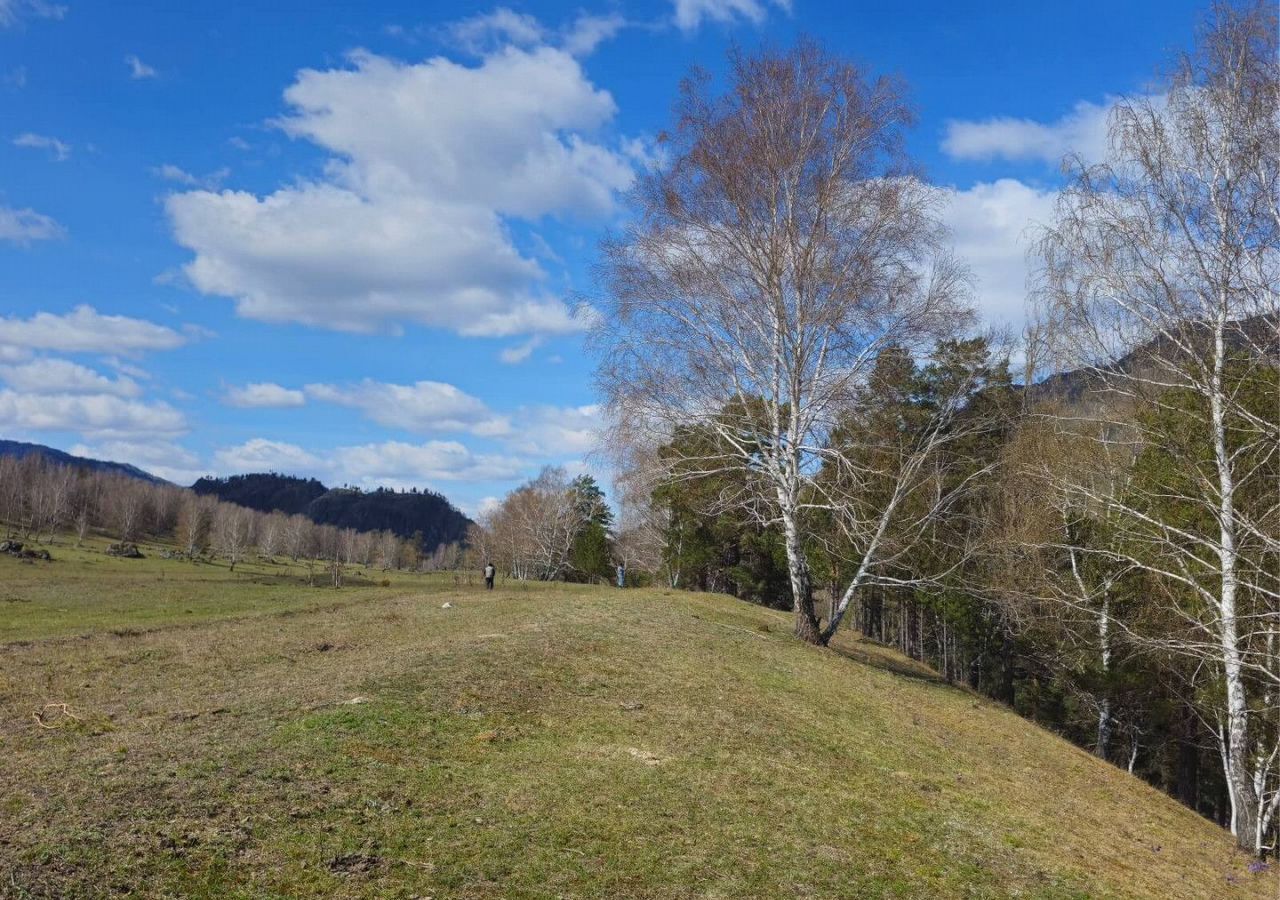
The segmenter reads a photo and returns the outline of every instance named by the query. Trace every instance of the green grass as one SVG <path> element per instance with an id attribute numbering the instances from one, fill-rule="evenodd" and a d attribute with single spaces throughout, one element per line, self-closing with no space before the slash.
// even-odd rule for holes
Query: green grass
<path id="1" fill-rule="evenodd" d="M 327 572 L 320 565 L 310 568 L 280 556 L 271 561 L 255 558 L 238 563 L 233 572 L 225 560 L 193 562 L 163 558 L 164 545 L 142 543 L 143 559 L 123 560 L 105 555 L 108 539 L 91 537 L 79 548 L 67 539 L 48 546 L 55 562 L 22 562 L 0 554 L 0 643 L 91 633 L 104 630 L 141 629 L 180 623 L 191 624 L 244 615 L 270 614 L 362 600 L 407 588 L 417 591 L 453 586 L 454 576 L 441 574 L 429 576 L 348 567 L 343 589 L 335 590 Z"/>
<path id="2" fill-rule="evenodd" d="M 440 577 L 396 575 L 392 587 L 311 588 L 294 571 L 236 570 L 162 560 L 113 560 L 54 551 L 61 559 L 45 567 L 0 558 L 0 591 L 22 596 L 20 620 L 6 622 L 0 672 L 0 896 L 363 897 L 1277 897 L 1275 876 L 1252 876 L 1226 834 L 1133 778 L 882 648 L 855 641 L 818 651 L 789 638 L 787 617 L 715 595 L 566 586 L 512 586 L 490 593 Z M 55 728 L 40 728 L 31 715 L 48 703 L 65 703 L 78 720 L 47 716 Z"/>

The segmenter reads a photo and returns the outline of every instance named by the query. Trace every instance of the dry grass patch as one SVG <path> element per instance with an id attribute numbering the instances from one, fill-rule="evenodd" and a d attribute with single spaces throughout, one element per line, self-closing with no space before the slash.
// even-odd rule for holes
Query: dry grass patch
<path id="1" fill-rule="evenodd" d="M 0 896 L 445 897 L 929 896 L 934 897 L 1275 897 L 1276 879 L 1250 875 L 1223 832 L 1137 781 L 994 705 L 937 682 L 884 649 L 854 642 L 823 652 L 792 641 L 785 617 L 720 597 L 565 586 L 486 592 L 435 580 L 329 593 L 321 604 L 304 584 L 282 587 L 266 607 L 243 607 L 215 596 L 228 585 L 222 572 L 202 588 L 219 611 L 191 624 L 177 613 L 163 621 L 151 570 L 118 570 L 102 582 L 133 593 L 106 600 L 125 610 L 119 623 L 100 615 L 87 637 L 49 637 L 0 646 Z M 31 716 L 50 703 L 67 704 L 71 725 L 44 729 Z M 78 578 L 75 560 L 41 578 Z M 66 632 L 33 616 L 22 627 Z M 178 592 L 174 610 L 196 603 Z"/>

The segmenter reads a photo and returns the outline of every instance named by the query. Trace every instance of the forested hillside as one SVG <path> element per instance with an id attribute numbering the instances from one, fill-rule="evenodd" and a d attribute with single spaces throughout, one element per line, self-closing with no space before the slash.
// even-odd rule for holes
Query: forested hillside
<path id="1" fill-rule="evenodd" d="M 317 480 L 274 473 L 256 473 L 223 478 L 204 477 L 191 486 L 198 495 L 213 495 L 221 500 L 260 511 L 304 515 L 316 523 L 361 531 L 390 531 L 403 539 L 417 535 L 423 551 L 430 552 L 440 546 L 464 540 L 470 520 L 441 495 L 430 491 L 396 491 L 380 488 L 371 492 L 349 487 L 330 489 Z"/>
<path id="2" fill-rule="evenodd" d="M 263 512 L 279 511 L 290 515 L 306 513 L 310 504 L 328 490 L 320 481 L 275 473 L 257 473 L 220 478 L 210 476 L 199 479 L 192 486 L 192 490 L 199 495 L 213 495 L 222 500 Z"/>

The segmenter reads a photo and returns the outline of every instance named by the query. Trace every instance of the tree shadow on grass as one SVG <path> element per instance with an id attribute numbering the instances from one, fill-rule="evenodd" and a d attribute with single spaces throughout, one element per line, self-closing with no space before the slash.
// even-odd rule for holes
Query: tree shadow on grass
<path id="1" fill-rule="evenodd" d="M 859 636 L 851 639 L 844 639 L 830 645 L 829 649 L 839 655 L 856 662 L 904 677 L 932 684 L 943 685 L 949 684 L 937 672 L 922 663 L 903 656 L 895 650 L 887 646 Z"/>

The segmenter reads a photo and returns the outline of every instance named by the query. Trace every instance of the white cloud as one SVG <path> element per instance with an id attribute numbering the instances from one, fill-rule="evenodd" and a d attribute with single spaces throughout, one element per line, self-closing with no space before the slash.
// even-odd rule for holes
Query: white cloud
<path id="1" fill-rule="evenodd" d="M 508 220 L 607 215 L 634 175 L 626 154 L 589 138 L 617 113 L 612 96 L 592 84 L 570 52 L 545 46 L 506 46 L 468 67 L 440 57 L 410 65 L 361 51 L 352 55 L 350 68 L 301 71 L 285 94 L 291 112 L 276 124 L 292 137 L 308 140 L 333 154 L 322 180 L 296 182 L 263 197 L 241 191 L 196 191 L 172 195 L 166 203 L 177 241 L 195 253 L 185 272 L 200 292 L 234 298 L 240 315 L 265 321 L 296 322 L 339 330 L 372 332 L 411 322 L 471 335 L 499 336 L 580 331 L 590 321 L 540 287 L 546 276 L 536 260 L 523 256 L 512 242 Z"/>
<path id="2" fill-rule="evenodd" d="M 37 394 L 21 393 L 8 388 L 0 390 L 0 426 L 12 430 L 56 431 L 76 432 L 93 438 L 130 440 L 171 438 L 187 431 L 183 414 L 164 402 L 148 403 L 107 394 Z"/>
<path id="3" fill-rule="evenodd" d="M 237 446 L 219 449 L 214 455 L 215 469 L 226 474 L 277 471 L 284 473 L 315 473 L 323 469 L 320 459 L 296 445 L 259 438 L 255 438 Z"/>
<path id="4" fill-rule="evenodd" d="M 153 174 L 165 180 L 186 186 L 195 187 L 215 188 L 231 174 L 230 169 L 226 167 L 221 168 L 204 176 L 196 176 L 175 165 L 167 163 L 152 169 Z"/>
<path id="5" fill-rule="evenodd" d="M 60 162 L 67 160 L 71 154 L 71 146 L 54 137 L 26 132 L 15 137 L 12 142 L 14 146 L 25 148 L 47 150 L 53 160 Z"/>
<path id="6" fill-rule="evenodd" d="M 509 432 L 510 422 L 504 417 L 496 414 L 481 400 L 447 383 L 422 380 L 411 385 L 390 384 L 366 379 L 358 384 L 345 386 L 310 384 L 305 387 L 306 394 L 313 399 L 358 409 L 368 418 L 376 423 L 413 432 L 432 433 L 464 432 L 480 436 L 498 436 Z"/>
<path id="7" fill-rule="evenodd" d="M 75 455 L 119 462 L 134 465 L 154 475 L 179 485 L 189 485 L 208 472 L 197 454 L 171 441 L 108 441 L 92 444 L 77 444 L 67 451 Z"/>
<path id="8" fill-rule="evenodd" d="M 502 504 L 502 500 L 495 496 L 486 496 L 481 498 L 476 507 L 478 515 L 483 516 L 493 512 L 500 508 Z"/>
<path id="9" fill-rule="evenodd" d="M 576 18 L 563 35 L 562 46 L 565 51 L 576 57 L 588 56 L 603 42 L 610 39 L 628 24 L 621 14 L 614 13 L 602 15 L 583 14 Z"/>
<path id="10" fill-rule="evenodd" d="M 1078 153 L 1088 161 L 1100 161 L 1106 153 L 1108 116 L 1115 101 L 1111 98 L 1104 104 L 1079 101 L 1070 112 L 1048 124 L 1025 118 L 995 117 L 977 121 L 953 120 L 947 122 L 942 148 L 953 159 L 988 161 L 999 159 L 1011 161 L 1040 161 L 1056 165 L 1069 153 Z"/>
<path id="11" fill-rule="evenodd" d="M 593 404 L 574 407 L 558 407 L 546 405 L 522 407 L 513 417 L 514 421 L 512 432 L 503 440 L 507 447 L 517 452 L 545 457 L 558 457 L 587 454 L 598 448 L 604 425 L 602 412 L 599 406 Z"/>
<path id="12" fill-rule="evenodd" d="M 1020 327 L 1025 318 L 1026 285 L 1031 225 L 1050 222 L 1056 192 L 1040 190 L 1013 179 L 1001 179 L 991 183 L 979 183 L 966 190 L 947 189 L 949 203 L 942 216 L 951 229 L 957 255 L 968 263 L 977 279 L 976 298 L 980 315 L 991 325 Z"/>
<path id="13" fill-rule="evenodd" d="M 138 397 L 141 393 L 141 388 L 133 379 L 125 376 L 112 379 L 82 365 L 63 359 L 46 358 L 34 360 L 20 365 L 0 365 L 0 378 L 15 390 L 28 394 L 108 394 L 124 397 Z"/>
<path id="14" fill-rule="evenodd" d="M 528 359 L 532 353 L 541 343 L 540 337 L 536 335 L 520 344 L 505 348 L 499 354 L 500 359 L 504 364 L 511 365 L 522 363 Z"/>
<path id="15" fill-rule="evenodd" d="M 397 441 L 338 447 L 321 452 L 311 452 L 295 444 L 256 438 L 237 446 L 219 449 L 214 455 L 215 469 L 228 474 L 271 470 L 312 475 L 330 483 L 348 483 L 366 487 L 378 486 L 405 487 L 443 481 L 479 481 L 517 478 L 529 467 L 522 459 L 492 454 L 477 454 L 462 444 L 454 441 L 430 441 L 420 444 Z"/>
<path id="16" fill-rule="evenodd" d="M 677 27 L 686 32 L 693 32 L 705 22 L 730 23 L 743 19 L 757 25 L 763 22 L 771 5 L 789 12 L 791 8 L 791 0 L 674 0 L 674 19 Z"/>
<path id="17" fill-rule="evenodd" d="M 150 374 L 145 370 L 140 367 L 115 356 L 108 356 L 102 360 L 118 372 L 119 372 L 137 379 L 146 380 L 150 378 Z"/>
<path id="18" fill-rule="evenodd" d="M 16 209 L 0 206 L 0 241 L 9 241 L 24 246 L 32 241 L 62 238 L 65 234 L 65 229 L 52 218 L 29 209 Z"/>
<path id="19" fill-rule="evenodd" d="M 130 70 L 130 78 L 137 80 L 154 78 L 158 76 L 157 70 L 144 62 L 136 55 L 130 54 L 123 59 Z"/>
<path id="20" fill-rule="evenodd" d="M 0 344 L 30 350 L 50 350 L 66 352 L 110 353 L 128 355 L 148 351 L 173 349 L 186 343 L 188 338 L 173 329 L 143 320 L 115 315 L 102 315 L 88 305 L 80 305 L 64 316 L 41 311 L 28 319 L 0 317 Z"/>
<path id="21" fill-rule="evenodd" d="M 242 387 L 233 386 L 228 389 L 223 399 L 227 405 L 244 408 L 282 408 L 303 406 L 307 400 L 301 390 L 286 388 L 271 382 L 249 383 Z"/>
<path id="22" fill-rule="evenodd" d="M 446 383 L 423 380 L 409 386 L 366 380 L 353 385 L 308 384 L 304 390 L 310 399 L 358 409 L 370 420 L 386 427 L 427 434 L 463 433 L 496 440 L 509 450 L 523 454 L 556 457 L 588 453 L 597 447 L 602 424 L 600 408 L 595 405 L 564 407 L 545 405 L 522 406 L 510 413 L 495 412 L 482 400 Z"/>
<path id="23" fill-rule="evenodd" d="M 11 27 L 17 24 L 24 18 L 39 18 L 59 20 L 65 17 L 67 10 L 66 6 L 47 2 L 43 0 L 0 0 L 0 27 Z"/>
<path id="24" fill-rule="evenodd" d="M 429 441 L 422 444 L 389 441 L 381 443 L 337 448 L 333 453 L 332 469 L 335 474 L 356 484 L 402 486 L 443 481 L 482 481 L 512 479 L 523 473 L 528 467 L 524 461 L 517 458 L 491 454 L 477 454 L 457 441 Z"/>
<path id="25" fill-rule="evenodd" d="M 473 53 L 483 53 L 507 44 L 519 46 L 532 46 L 543 42 L 547 36 L 544 28 L 533 16 L 516 12 L 506 7 L 499 7 L 490 12 L 473 16 L 453 23 L 446 28 L 446 35 L 461 48 Z"/>

